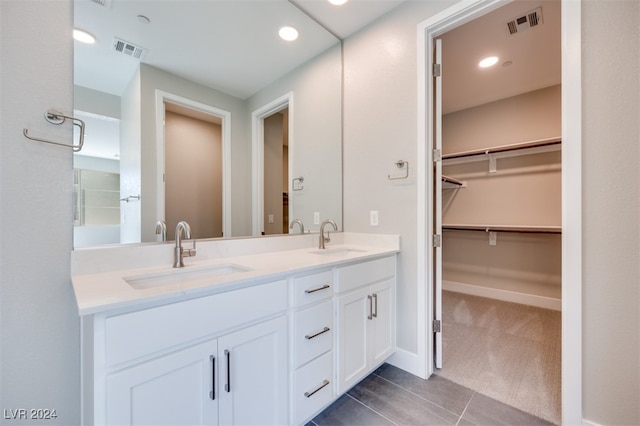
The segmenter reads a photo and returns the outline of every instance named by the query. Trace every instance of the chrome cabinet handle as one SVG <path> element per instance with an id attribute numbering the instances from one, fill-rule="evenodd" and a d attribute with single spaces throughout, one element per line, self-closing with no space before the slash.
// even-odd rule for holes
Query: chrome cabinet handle
<path id="1" fill-rule="evenodd" d="M 324 327 L 323 330 L 320 331 L 312 335 L 305 335 L 305 339 L 310 340 L 320 335 L 329 331 L 330 331 L 330 328 L 328 327 Z"/>
<path id="2" fill-rule="evenodd" d="M 329 385 L 330 382 L 326 379 L 324 379 L 322 384 L 314 390 L 310 392 L 306 392 L 305 391 L 304 396 L 308 398 L 312 396 L 319 391 L 328 385 Z"/>
<path id="3" fill-rule="evenodd" d="M 318 288 L 309 290 L 310 289 L 305 290 L 306 295 L 307 294 L 311 294 L 314 293 L 318 291 L 324 290 L 330 288 L 330 285 L 328 284 L 326 284 Z"/>
<path id="4" fill-rule="evenodd" d="M 210 358 L 212 369 L 212 385 L 210 394 L 210 398 L 211 400 L 215 400 L 215 390 L 216 380 L 215 357 L 211 354 Z"/>
<path id="5" fill-rule="evenodd" d="M 377 294 L 374 293 L 373 295 L 374 303 L 374 310 L 372 316 L 375 318 L 377 318 L 378 310 L 378 298 Z"/>
<path id="6" fill-rule="evenodd" d="M 230 393 L 231 389 L 230 384 L 231 380 L 230 373 L 230 351 L 225 349 L 224 353 L 227 359 L 227 382 L 225 385 L 225 391 Z"/>
<path id="7" fill-rule="evenodd" d="M 369 295 L 367 296 L 369 303 L 369 313 L 367 318 L 370 320 L 374 319 L 373 318 L 373 304 L 372 299 L 373 299 L 371 295 Z"/>

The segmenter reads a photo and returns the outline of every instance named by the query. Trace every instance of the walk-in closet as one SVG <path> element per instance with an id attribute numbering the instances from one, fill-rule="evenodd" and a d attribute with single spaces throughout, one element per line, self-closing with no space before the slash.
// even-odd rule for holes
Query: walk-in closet
<path id="1" fill-rule="evenodd" d="M 560 3 L 556 1 L 515 1 L 442 35 L 442 144 L 441 155 L 442 297 L 442 367 L 437 374 L 553 423 L 560 423 L 561 335 L 561 157 L 562 153 L 560 47 Z M 479 55 L 496 56 L 498 62 L 491 67 L 473 70 L 481 75 L 469 89 L 460 68 L 478 65 Z"/>

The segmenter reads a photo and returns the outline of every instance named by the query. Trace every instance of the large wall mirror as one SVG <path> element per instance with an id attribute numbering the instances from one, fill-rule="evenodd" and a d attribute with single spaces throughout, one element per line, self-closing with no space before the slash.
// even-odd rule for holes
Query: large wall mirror
<path id="1" fill-rule="evenodd" d="M 333 219 L 342 227 L 342 42 L 288 0 L 198 1 L 170 0 L 74 0 L 74 26 L 95 36 L 94 44 L 74 43 L 74 113 L 87 122 L 85 148 L 74 157 L 75 183 L 74 247 L 78 248 L 106 244 L 158 242 L 164 238 L 159 222 L 165 222 L 169 241 L 178 220 L 189 221 L 195 238 L 241 237 L 300 232 L 300 225 L 290 228 L 291 221 L 299 219 L 307 231 L 318 231 L 318 220 Z M 284 25 L 297 29 L 299 35 L 296 41 L 284 41 L 277 34 Z"/>

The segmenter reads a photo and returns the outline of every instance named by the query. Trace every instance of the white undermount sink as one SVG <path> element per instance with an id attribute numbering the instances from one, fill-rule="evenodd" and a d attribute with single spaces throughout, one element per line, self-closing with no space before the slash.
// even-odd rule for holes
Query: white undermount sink
<path id="1" fill-rule="evenodd" d="M 240 265 L 228 263 L 224 264 L 198 268 L 186 266 L 183 268 L 177 268 L 173 270 L 127 277 L 123 277 L 126 282 L 134 289 L 146 289 L 170 285 L 177 286 L 177 287 L 202 278 L 213 277 L 251 271 L 253 269 Z"/>
<path id="2" fill-rule="evenodd" d="M 330 247 L 323 249 L 318 249 L 310 252 L 310 253 L 320 255 L 326 256 L 339 257 L 346 256 L 350 254 L 360 253 L 364 253 L 366 250 L 344 247 Z"/>

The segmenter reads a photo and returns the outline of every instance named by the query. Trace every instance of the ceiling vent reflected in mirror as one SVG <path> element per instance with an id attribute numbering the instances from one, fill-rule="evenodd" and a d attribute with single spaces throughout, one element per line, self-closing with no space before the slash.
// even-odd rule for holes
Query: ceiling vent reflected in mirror
<path id="1" fill-rule="evenodd" d="M 146 54 L 147 50 L 144 48 L 118 38 L 114 36 L 112 45 L 114 50 L 121 53 L 139 60 L 142 60 Z"/>
<path id="2" fill-rule="evenodd" d="M 538 8 L 528 12 L 527 13 L 508 21 L 506 23 L 509 34 L 513 35 L 524 31 L 542 24 L 543 23 L 542 14 L 542 8 L 538 6 Z"/>
<path id="3" fill-rule="evenodd" d="M 99 5 L 107 8 L 111 8 L 111 6 L 112 0 L 90 0 L 93 2 Z"/>

